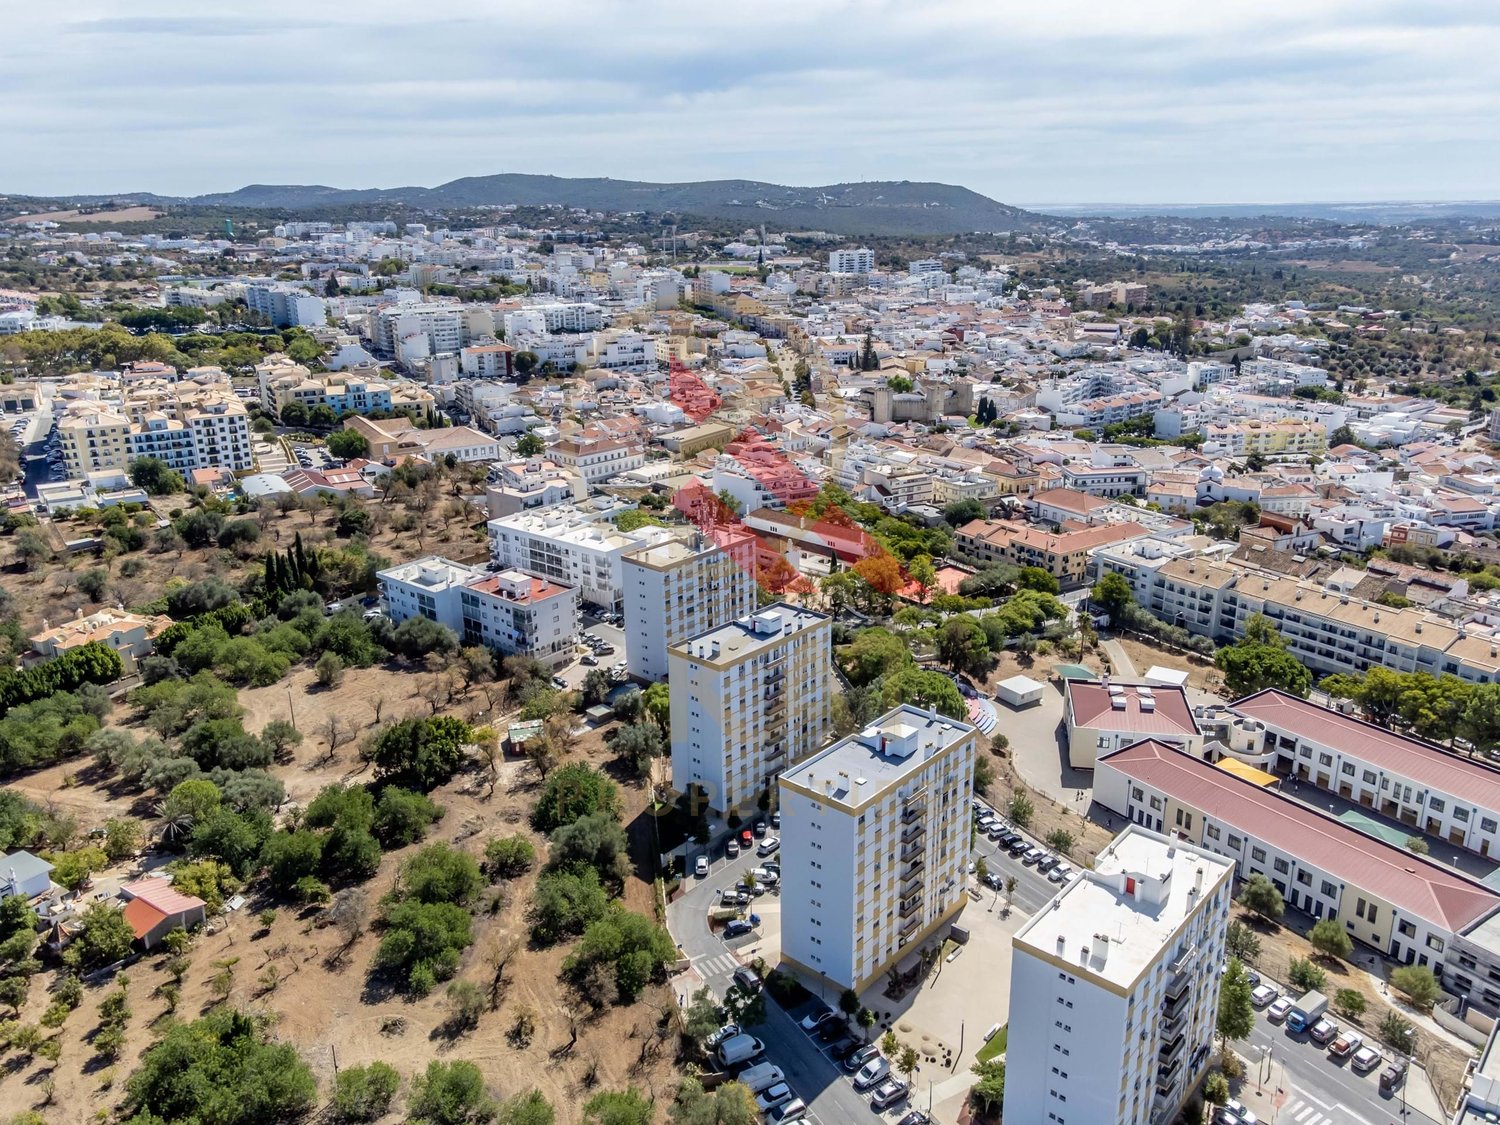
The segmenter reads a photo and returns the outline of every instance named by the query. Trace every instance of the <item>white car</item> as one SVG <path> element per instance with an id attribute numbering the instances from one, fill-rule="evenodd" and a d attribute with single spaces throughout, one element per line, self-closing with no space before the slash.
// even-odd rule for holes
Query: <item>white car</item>
<path id="1" fill-rule="evenodd" d="M 879 1056 L 866 1063 L 854 1077 L 854 1086 L 856 1090 L 862 1091 L 875 1086 L 889 1076 L 890 1070 L 890 1064 L 886 1058 Z"/>
<path id="2" fill-rule="evenodd" d="M 756 1097 L 756 1103 L 763 1113 L 791 1102 L 795 1096 L 787 1083 L 783 1081 L 774 1084 Z"/>
<path id="3" fill-rule="evenodd" d="M 767 836 L 759 842 L 756 850 L 758 855 L 763 857 L 771 855 L 779 849 L 780 841 L 778 837 L 774 836 Z"/>
<path id="4" fill-rule="evenodd" d="M 707 856 L 701 855 L 697 857 L 695 865 L 695 875 L 699 877 L 707 876 L 709 872 L 709 862 Z"/>
<path id="5" fill-rule="evenodd" d="M 1279 992 L 1275 987 L 1265 984 L 1261 984 L 1252 991 L 1252 1002 L 1257 1007 L 1265 1007 L 1278 998 Z"/>
<path id="6" fill-rule="evenodd" d="M 1352 1055 L 1351 1066 L 1357 1071 L 1363 1073 L 1372 1070 L 1382 1060 L 1381 1052 L 1370 1046 L 1362 1046 Z"/>
<path id="7" fill-rule="evenodd" d="M 1292 1002 L 1285 997 L 1280 997 L 1271 1003 L 1266 1012 L 1267 1018 L 1274 1022 L 1279 1022 L 1284 1020 L 1293 1007 Z"/>
<path id="8" fill-rule="evenodd" d="M 787 1125 L 791 1122 L 804 1120 L 809 1108 L 801 1098 L 795 1098 L 772 1111 L 767 1116 L 768 1121 L 775 1125 Z"/>
<path id="9" fill-rule="evenodd" d="M 1259 1118 L 1236 1099 L 1229 1099 L 1224 1108 L 1234 1115 L 1243 1125 L 1259 1125 Z"/>

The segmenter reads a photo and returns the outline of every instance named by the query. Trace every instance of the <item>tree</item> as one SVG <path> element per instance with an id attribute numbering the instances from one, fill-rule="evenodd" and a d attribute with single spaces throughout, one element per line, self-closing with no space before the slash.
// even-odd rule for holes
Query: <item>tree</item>
<path id="1" fill-rule="evenodd" d="M 603 917 L 589 925 L 574 951 L 563 963 L 563 976 L 576 984 L 594 983 L 600 978 L 591 970 L 602 969 L 612 976 L 619 1003 L 631 1003 L 676 954 L 676 947 L 667 931 L 653 921 L 613 904 Z"/>
<path id="2" fill-rule="evenodd" d="M 85 571 L 78 576 L 78 589 L 96 603 L 100 602 L 108 588 L 109 580 L 109 572 L 100 566 Z"/>
<path id="3" fill-rule="evenodd" d="M 303 736 L 289 720 L 273 719 L 265 724 L 258 737 L 272 749 L 273 760 L 282 761 L 289 755 L 291 748 L 301 744 Z"/>
<path id="4" fill-rule="evenodd" d="M 986 635 L 975 618 L 968 614 L 960 614 L 948 619 L 937 632 L 937 651 L 939 659 L 955 672 L 967 672 L 982 673 L 990 664 L 990 652 Z"/>
<path id="5" fill-rule="evenodd" d="M 532 939 L 539 944 L 546 945 L 583 933 L 588 926 L 605 915 L 609 902 L 597 872 L 586 870 L 581 872 L 552 872 L 543 874 L 537 882 L 528 916 Z"/>
<path id="6" fill-rule="evenodd" d="M 449 1022 L 453 1027 L 464 1030 L 471 1030 L 477 1026 L 480 1016 L 487 1006 L 486 996 L 479 986 L 470 981 L 452 981 L 446 991 L 446 999 L 449 1012 Z"/>
<path id="7" fill-rule="evenodd" d="M 973 789 L 976 794 L 985 794 L 994 783 L 996 778 L 996 770 L 992 761 L 987 758 L 977 758 L 974 763 L 973 780 Z"/>
<path id="8" fill-rule="evenodd" d="M 1409 1056 L 1416 1050 L 1417 1036 L 1415 1027 L 1397 1012 L 1392 1010 L 1387 1012 L 1382 1018 L 1377 1029 L 1380 1038 L 1398 1052 Z"/>
<path id="9" fill-rule="evenodd" d="M 153 496 L 177 494 L 184 491 L 184 481 L 182 475 L 160 459 L 142 456 L 130 461 L 127 471 L 131 483 Z"/>
<path id="10" fill-rule="evenodd" d="M 1222 1071 L 1215 1070 L 1209 1073 L 1205 1080 L 1203 1089 L 1205 1101 L 1212 1105 L 1224 1106 L 1230 1098 L 1230 1088 L 1228 1080 Z"/>
<path id="11" fill-rule="evenodd" d="M 629 871 L 628 840 L 624 829 L 608 811 L 583 816 L 554 830 L 550 838 L 548 870 L 569 870 L 592 869 L 608 884 L 619 889 Z"/>
<path id="12" fill-rule="evenodd" d="M 1350 987 L 1336 990 L 1332 1001 L 1334 1008 L 1342 1014 L 1351 1018 L 1357 1018 L 1366 1012 L 1367 1003 L 1363 993 Z"/>
<path id="13" fill-rule="evenodd" d="M 1280 645 L 1249 642 L 1247 637 L 1236 644 L 1219 649 L 1215 656 L 1215 663 L 1224 674 L 1225 686 L 1236 696 L 1250 695 L 1271 687 L 1304 698 L 1312 687 L 1312 673 L 1296 657 Z"/>
<path id="14" fill-rule="evenodd" d="M 134 938 L 134 931 L 123 915 L 123 911 L 112 904 L 100 902 L 88 907 L 77 921 L 74 939 L 64 956 L 67 963 L 87 971 L 103 967 L 123 959 L 130 951 Z"/>
<path id="15" fill-rule="evenodd" d="M 634 1087 L 622 1091 L 607 1091 L 594 1095 L 583 1107 L 584 1120 L 589 1125 L 650 1125 L 654 1119 L 654 1104 L 641 1095 Z"/>
<path id="16" fill-rule="evenodd" d="M 534 434 L 527 432 L 518 439 L 516 445 L 516 452 L 520 457 L 527 458 L 539 456 L 545 451 L 545 443 Z"/>
<path id="17" fill-rule="evenodd" d="M 1418 836 L 1410 836 L 1405 839 L 1404 844 L 1405 848 L 1414 854 L 1423 855 L 1430 854 L 1430 847 L 1424 839 Z"/>
<path id="18" fill-rule="evenodd" d="M 531 815 L 532 827 L 541 832 L 549 833 L 584 816 L 600 812 L 618 816 L 619 798 L 617 786 L 601 773 L 585 763 L 575 761 L 551 773 Z"/>
<path id="19" fill-rule="evenodd" d="M 584 705 L 590 707 L 598 705 L 604 702 L 613 688 L 613 682 L 604 670 L 596 667 L 591 669 L 585 676 L 581 686 L 581 694 Z"/>
<path id="20" fill-rule="evenodd" d="M 1289 965 L 1287 978 L 1291 984 L 1304 991 L 1322 989 L 1326 983 L 1326 972 L 1307 959 L 1293 958 Z"/>
<path id="21" fill-rule="evenodd" d="M 1326 958 L 1337 960 L 1347 960 L 1352 952 L 1352 941 L 1342 925 L 1335 920 L 1325 918 L 1315 923 L 1308 934 L 1308 939 L 1313 948 Z"/>
<path id="22" fill-rule="evenodd" d="M 647 715 L 657 723 L 664 735 L 670 731 L 670 689 L 666 683 L 652 683 L 644 691 L 642 701 Z"/>
<path id="23" fill-rule="evenodd" d="M 1441 989 L 1432 970 L 1426 966 L 1406 965 L 1392 970 L 1389 978 L 1391 986 L 1406 996 L 1413 1006 L 1422 1011 L 1430 1010 L 1441 994 Z"/>
<path id="24" fill-rule="evenodd" d="M 368 440 L 356 430 L 346 428 L 331 433 L 326 440 L 326 446 L 329 453 L 342 460 L 349 460 L 369 457 L 370 447 Z"/>
<path id="25" fill-rule="evenodd" d="M 167 1125 L 257 1125 L 264 1122 L 294 1120 L 313 1105 L 317 1088 L 310 1069 L 291 1044 L 268 1042 L 264 1030 L 246 1013 L 221 1008 L 192 1023 L 169 1023 L 162 1038 L 148 1049 L 127 1083 L 124 1116 L 137 1122 Z"/>
<path id="26" fill-rule="evenodd" d="M 879 703 L 882 711 L 891 710 L 903 703 L 909 703 L 919 707 L 932 707 L 942 714 L 952 718 L 963 718 L 967 713 L 967 706 L 952 679 L 938 672 L 908 666 L 886 676 L 879 683 Z"/>
<path id="27" fill-rule="evenodd" d="M 1010 822 L 1023 829 L 1030 824 L 1034 814 L 1034 806 L 1030 799 L 1021 793 L 1015 793 L 1008 804 L 1007 813 Z"/>
<path id="28" fill-rule="evenodd" d="M 673 1103 L 668 1111 L 668 1119 L 675 1125 L 758 1125 L 760 1115 L 751 1091 L 741 1082 L 731 1081 L 719 1086 L 712 1091 L 706 1091 L 698 1078 L 687 1077 L 679 1085 Z"/>
<path id="29" fill-rule="evenodd" d="M 356 1123 L 373 1121 L 385 1115 L 400 1084 L 399 1074 L 385 1062 L 376 1061 L 366 1066 L 353 1066 L 340 1071 L 335 1080 L 331 1103 L 332 1116 L 341 1123 Z"/>
<path id="30" fill-rule="evenodd" d="M 328 688 L 336 687 L 341 682 L 345 664 L 336 652 L 326 651 L 317 659 L 314 669 L 318 685 Z"/>
<path id="31" fill-rule="evenodd" d="M 712 992 L 706 987 L 700 987 L 693 995 L 683 1013 L 684 1032 L 691 1039 L 701 1042 L 716 1031 L 722 1024 L 723 1012 Z"/>
<path id="32" fill-rule="evenodd" d="M 425 903 L 453 903 L 464 905 L 473 900 L 485 886 L 485 881 L 477 863 L 472 857 L 441 842 L 428 845 L 405 861 L 401 869 L 401 884 L 404 894 L 411 899 Z"/>
<path id="33" fill-rule="evenodd" d="M 376 951 L 373 966 L 398 978 L 413 997 L 427 995 L 439 980 L 450 978 L 457 971 L 461 952 L 472 943 L 472 921 L 468 912 L 460 906 L 445 902 L 433 903 L 406 900 L 392 904 L 384 914 L 386 931 Z"/>
<path id="34" fill-rule="evenodd" d="M 518 1094 L 508 1099 L 501 1105 L 498 1118 L 500 1125 L 554 1125 L 556 1117 L 555 1110 L 539 1090 L 533 1089 L 527 1092 Z"/>
<path id="35" fill-rule="evenodd" d="M 985 514 L 985 507 L 980 501 L 973 499 L 965 499 L 952 502 L 943 508 L 943 517 L 948 524 L 953 527 L 961 527 L 971 522 L 984 518 Z"/>
<path id="36" fill-rule="evenodd" d="M 510 837 L 491 839 L 485 847 L 485 867 L 492 878 L 516 878 L 530 869 L 535 864 L 536 850 L 532 843 L 523 836 L 517 834 Z"/>
<path id="37" fill-rule="evenodd" d="M 851 644 L 839 651 L 839 660 L 849 681 L 858 686 L 872 683 L 889 673 L 910 665 L 912 658 L 908 642 L 902 637 L 883 628 L 870 628 L 861 631 Z"/>
<path id="38" fill-rule="evenodd" d="M 1064 829 L 1058 828 L 1049 833 L 1045 841 L 1050 848 L 1064 854 L 1069 854 L 1075 842 L 1073 836 Z"/>
<path id="39" fill-rule="evenodd" d="M 1254 962 L 1259 956 L 1261 951 L 1260 939 L 1250 927 L 1237 920 L 1230 923 L 1226 932 L 1226 949 L 1229 954 L 1246 963 Z"/>
<path id="40" fill-rule="evenodd" d="M 1090 596 L 1092 601 L 1110 617 L 1112 623 L 1119 624 L 1127 608 L 1135 604 L 1134 593 L 1127 579 L 1115 572 L 1111 571 L 1103 575 L 1092 588 Z"/>
<path id="41" fill-rule="evenodd" d="M 1217 1032 L 1226 1045 L 1229 1040 L 1238 1040 L 1247 1038 L 1254 1027 L 1255 1017 L 1250 981 L 1243 965 L 1238 959 L 1230 958 L 1226 972 L 1221 975 L 1219 1004 L 1216 1027 Z"/>
<path id="42" fill-rule="evenodd" d="M 1003 1106 L 1004 1100 L 1006 1076 L 1006 1067 L 1004 1061 L 996 1059 L 973 1063 L 971 1070 L 978 1079 L 970 1090 L 970 1099 L 984 1115 L 993 1115 Z"/>
<path id="43" fill-rule="evenodd" d="M 442 1062 L 434 1060 L 429 1063 L 425 1071 L 412 1079 L 408 1110 L 410 1120 L 421 1125 L 466 1125 L 494 1120 L 499 1108 L 494 1098 L 488 1093 L 481 1073 L 476 1065 L 465 1060 Z"/>
<path id="44" fill-rule="evenodd" d="M 1281 894 L 1265 875 L 1257 873 L 1251 875 L 1243 887 L 1239 901 L 1245 907 L 1269 922 L 1278 922 L 1284 913 L 1284 901 Z"/>
<path id="45" fill-rule="evenodd" d="M 377 779 L 390 782 L 411 790 L 427 792 L 450 779 L 464 760 L 464 746 L 472 739 L 472 731 L 468 724 L 452 716 L 435 716 L 426 718 L 412 718 L 389 725 L 376 735 L 369 750 L 369 757 L 375 763 Z"/>

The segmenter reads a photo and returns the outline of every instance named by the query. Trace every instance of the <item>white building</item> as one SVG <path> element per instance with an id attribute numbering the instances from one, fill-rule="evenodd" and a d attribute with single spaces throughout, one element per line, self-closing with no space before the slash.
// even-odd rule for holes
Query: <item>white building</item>
<path id="1" fill-rule="evenodd" d="M 1024 1034 L 1013 1034 L 1007 1049 L 1006 1117 L 1020 1122 L 1089 1125 L 1152 1125 L 1173 1120 L 1207 1066 L 1214 1036 L 1234 865 L 1227 859 L 1132 825 L 1031 920 L 1012 939 L 1010 1011 L 1024 1016 Z"/>
<path id="2" fill-rule="evenodd" d="M 779 602 L 753 615 L 710 630 L 668 649 L 671 717 L 673 784 L 678 791 L 699 788 L 710 808 L 724 812 L 751 810 L 784 767 L 801 760 L 822 744 L 832 720 L 831 617 Z"/>
<path id="3" fill-rule="evenodd" d="M 834 274 L 868 274 L 875 269 L 875 255 L 873 250 L 868 248 L 845 248 L 830 251 L 828 270 Z"/>
<path id="4" fill-rule="evenodd" d="M 619 612 L 622 600 L 622 557 L 625 553 L 669 538 L 672 533 L 664 528 L 644 527 L 634 532 L 621 532 L 609 523 L 593 520 L 571 504 L 493 519 L 488 524 L 492 560 L 503 568 L 513 568 L 577 588 L 583 601 Z"/>
<path id="5" fill-rule="evenodd" d="M 976 738 L 973 726 L 905 704 L 780 775 L 782 900 L 798 907 L 782 914 L 782 957 L 813 977 L 862 992 L 958 914 L 967 899 L 965 871 L 970 849 L 970 805 Z"/>
<path id="6" fill-rule="evenodd" d="M 513 570 L 496 573 L 433 556 L 379 572 L 380 587 L 390 618 L 397 623 L 420 615 L 452 629 L 463 644 L 484 646 L 509 655 L 526 655 L 554 667 L 570 658 L 577 629 L 577 590 Z"/>
<path id="7" fill-rule="evenodd" d="M 245 297 L 247 305 L 251 310 L 263 314 L 276 327 L 325 325 L 327 321 L 327 301 L 300 288 L 276 284 L 245 286 Z"/>
<path id="8" fill-rule="evenodd" d="M 645 463 L 643 447 L 639 441 L 620 438 L 568 438 L 549 447 L 548 457 L 558 465 L 572 470 L 591 486 L 624 472 L 639 468 Z"/>
<path id="9" fill-rule="evenodd" d="M 757 539 L 752 533 L 722 527 L 712 538 L 697 532 L 623 555 L 624 629 L 628 672 L 637 680 L 662 681 L 668 677 L 668 647 L 754 612 L 756 604 L 755 557 Z"/>

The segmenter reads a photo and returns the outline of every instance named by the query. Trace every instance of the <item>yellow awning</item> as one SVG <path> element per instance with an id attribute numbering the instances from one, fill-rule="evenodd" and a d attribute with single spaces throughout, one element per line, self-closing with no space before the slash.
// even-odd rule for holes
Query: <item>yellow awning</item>
<path id="1" fill-rule="evenodd" d="M 1258 768 L 1241 762 L 1230 757 L 1224 757 L 1216 763 L 1218 767 L 1243 779 L 1264 787 L 1276 785 L 1279 779 L 1274 775 Z"/>

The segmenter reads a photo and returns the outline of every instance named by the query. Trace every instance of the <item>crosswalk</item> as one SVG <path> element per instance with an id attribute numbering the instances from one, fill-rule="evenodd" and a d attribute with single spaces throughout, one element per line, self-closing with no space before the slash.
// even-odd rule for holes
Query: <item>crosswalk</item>
<path id="1" fill-rule="evenodd" d="M 741 963 L 732 955 L 727 953 L 722 955 L 700 958 L 693 962 L 694 967 L 705 980 L 715 977 L 730 975 Z"/>
<path id="2" fill-rule="evenodd" d="M 1289 1122 L 1298 1125 L 1341 1125 L 1349 1118 L 1337 1117 L 1321 1106 L 1294 1095 L 1282 1109 L 1278 1118 L 1278 1122 Z"/>

